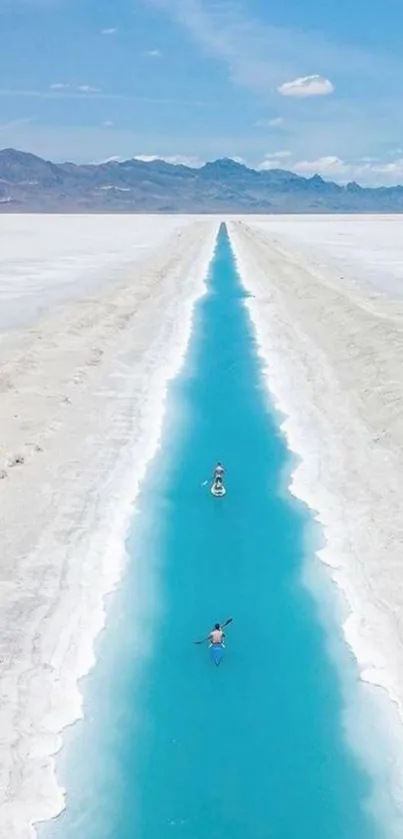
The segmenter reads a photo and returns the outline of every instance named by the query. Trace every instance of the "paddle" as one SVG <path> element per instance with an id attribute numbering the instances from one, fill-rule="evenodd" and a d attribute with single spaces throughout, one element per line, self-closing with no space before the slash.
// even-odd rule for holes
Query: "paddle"
<path id="1" fill-rule="evenodd" d="M 221 626 L 222 629 L 232 622 L 233 620 L 233 618 L 231 617 L 227 619 Z M 209 638 L 210 636 L 210 632 L 209 635 L 204 639 L 193 642 L 196 644 L 202 644 L 206 642 Z"/>

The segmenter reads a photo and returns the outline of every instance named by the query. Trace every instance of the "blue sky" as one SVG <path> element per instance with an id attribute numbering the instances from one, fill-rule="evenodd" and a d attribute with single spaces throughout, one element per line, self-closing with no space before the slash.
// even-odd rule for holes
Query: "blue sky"
<path id="1" fill-rule="evenodd" d="M 56 160 L 97 161 L 112 157 L 157 156 L 198 165 L 206 160 L 229 155 L 256 167 L 282 166 L 309 175 L 315 172 L 340 182 L 355 179 L 363 183 L 403 183 L 403 59 L 402 55 L 403 7 L 401 0 L 338 0 L 337 4 L 318 0 L 286 0 L 275 4 L 269 0 L 103 0 L 0 0 L 0 147 L 13 146 Z"/>

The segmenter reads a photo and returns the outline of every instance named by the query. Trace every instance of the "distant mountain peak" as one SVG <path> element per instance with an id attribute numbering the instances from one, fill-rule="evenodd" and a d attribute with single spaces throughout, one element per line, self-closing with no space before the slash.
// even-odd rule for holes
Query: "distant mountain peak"
<path id="1" fill-rule="evenodd" d="M 69 163 L 54 163 L 27 152 L 10 148 L 0 150 L 0 212 L 108 212 L 255 213 L 274 213 L 403 212 L 403 186 L 366 188 L 353 182 L 344 186 L 325 180 L 318 173 L 308 178 L 281 168 L 256 170 L 233 158 L 225 157 L 207 162 L 200 168 L 158 159 L 144 161 L 137 158 L 122 160 L 114 158 L 98 163 L 85 164 Z"/>
<path id="2" fill-rule="evenodd" d="M 235 172 L 243 170 L 250 171 L 255 171 L 249 169 L 245 164 L 233 159 L 229 157 L 222 157 L 224 158 L 219 158 L 213 161 L 209 161 L 205 163 L 202 169 L 214 169 L 218 171 L 231 171 Z"/>

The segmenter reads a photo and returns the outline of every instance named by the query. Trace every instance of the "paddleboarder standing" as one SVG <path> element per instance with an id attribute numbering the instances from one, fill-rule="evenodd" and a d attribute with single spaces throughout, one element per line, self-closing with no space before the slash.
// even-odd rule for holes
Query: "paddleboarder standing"
<path id="1" fill-rule="evenodd" d="M 215 468 L 214 473 L 214 481 L 216 486 L 222 485 L 223 481 L 224 473 L 224 469 L 221 463 L 219 462 L 218 462 Z"/>

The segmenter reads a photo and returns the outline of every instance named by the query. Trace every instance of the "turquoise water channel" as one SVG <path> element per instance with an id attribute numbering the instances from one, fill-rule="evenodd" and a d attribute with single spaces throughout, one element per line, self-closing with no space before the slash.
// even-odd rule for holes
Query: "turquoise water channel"
<path id="1" fill-rule="evenodd" d="M 222 226 L 209 276 L 208 292 L 196 306 L 192 338 L 184 368 L 170 387 L 161 449 L 151 464 L 141 492 L 130 544 L 131 559 L 119 591 L 111 597 L 108 625 L 97 645 L 98 663 L 84 683 L 86 719 L 71 730 L 60 770 L 67 793 L 67 811 L 39 834 L 56 839 L 269 839 L 374 839 L 380 835 L 364 805 L 371 793 L 370 781 L 345 740 L 342 728 L 342 696 L 337 672 L 327 653 L 325 631 L 318 618 L 314 600 L 300 581 L 307 529 L 312 526 L 308 510 L 283 493 L 284 473 L 289 457 L 275 413 L 268 403 L 256 343 L 245 302 L 245 292 L 237 275 L 226 229 Z M 228 629 L 225 659 L 217 669 L 212 662 L 207 647 L 192 643 L 230 615 L 235 619 Z M 217 500 L 203 484 L 219 458 L 226 467 L 227 496 Z"/>

